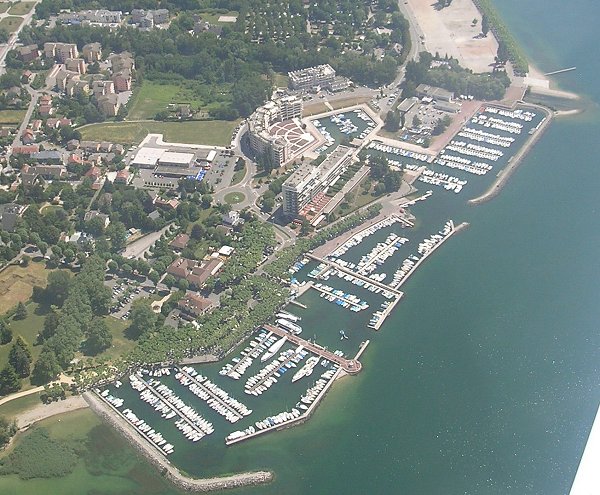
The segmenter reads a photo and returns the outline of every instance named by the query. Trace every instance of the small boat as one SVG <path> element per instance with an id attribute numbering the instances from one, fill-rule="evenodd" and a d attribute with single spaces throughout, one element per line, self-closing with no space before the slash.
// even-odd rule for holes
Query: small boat
<path id="1" fill-rule="evenodd" d="M 343 329 L 342 329 L 339 331 L 340 335 L 340 340 L 348 339 L 348 337 Z"/>

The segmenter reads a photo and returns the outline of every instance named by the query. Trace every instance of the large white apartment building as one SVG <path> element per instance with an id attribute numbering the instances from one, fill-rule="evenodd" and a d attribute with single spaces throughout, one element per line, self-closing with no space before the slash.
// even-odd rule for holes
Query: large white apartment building
<path id="1" fill-rule="evenodd" d="M 256 110 L 247 120 L 251 150 L 257 155 L 261 155 L 269 153 L 274 163 L 279 166 L 283 165 L 291 158 L 290 154 L 289 145 L 285 139 L 270 134 L 269 129 L 274 123 L 282 121 L 290 120 L 297 117 L 301 117 L 303 105 L 301 99 L 296 96 L 290 95 L 276 96 L 264 105 Z"/>
<path id="2" fill-rule="evenodd" d="M 303 208 L 318 194 L 324 191 L 337 180 L 352 162 L 353 153 L 353 149 L 346 146 L 340 145 L 332 151 L 320 165 L 316 166 L 311 163 L 304 163 L 282 184 L 283 208 L 284 214 L 293 217 L 297 217 Z"/>
<path id="3" fill-rule="evenodd" d="M 295 90 L 308 91 L 318 86 L 325 87 L 332 87 L 336 78 L 336 71 L 328 64 L 325 64 L 317 66 L 290 72 L 288 74 L 290 87 Z"/>

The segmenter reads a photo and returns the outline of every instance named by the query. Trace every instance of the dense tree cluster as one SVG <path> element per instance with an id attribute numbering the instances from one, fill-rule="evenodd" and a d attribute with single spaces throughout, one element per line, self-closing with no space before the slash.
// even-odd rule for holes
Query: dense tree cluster
<path id="1" fill-rule="evenodd" d="M 448 60 L 448 64 L 438 68 L 430 69 L 433 56 L 426 52 L 420 52 L 418 62 L 412 61 L 407 63 L 404 97 L 412 96 L 416 87 L 422 83 L 443 88 L 458 95 L 473 95 L 476 99 L 485 100 L 498 100 L 503 98 L 507 88 L 510 84 L 510 80 L 504 72 L 488 74 L 476 74 L 459 66 L 458 62 L 454 59 Z"/>
<path id="2" fill-rule="evenodd" d="M 106 325 L 102 325 L 97 318 L 108 313 L 111 300 L 110 290 L 103 284 L 105 267 L 105 261 L 96 256 L 91 256 L 85 262 L 79 274 L 68 280 L 68 289 L 66 297 L 58 315 L 50 313 L 39 338 L 43 341 L 43 349 L 34 367 L 32 374 L 32 383 L 46 383 L 55 378 L 61 369 L 66 369 L 78 350 L 83 346 L 95 353 L 111 345 L 111 336 Z M 55 287 L 57 274 L 49 280 L 49 288 Z"/>

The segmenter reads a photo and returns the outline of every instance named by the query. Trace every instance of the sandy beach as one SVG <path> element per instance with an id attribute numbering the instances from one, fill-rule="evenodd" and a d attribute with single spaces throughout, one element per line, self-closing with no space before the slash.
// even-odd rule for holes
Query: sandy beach
<path id="1" fill-rule="evenodd" d="M 498 47 L 496 40 L 491 32 L 485 37 L 479 37 L 481 30 L 481 15 L 471 0 L 454 0 L 450 6 L 440 10 L 435 9 L 435 0 L 406 0 L 406 5 L 412 12 L 418 24 L 417 31 L 427 51 L 434 55 L 438 52 L 441 57 L 446 55 L 456 58 L 463 67 L 471 69 L 475 72 L 491 72 Z M 478 21 L 473 25 L 474 18 Z"/>

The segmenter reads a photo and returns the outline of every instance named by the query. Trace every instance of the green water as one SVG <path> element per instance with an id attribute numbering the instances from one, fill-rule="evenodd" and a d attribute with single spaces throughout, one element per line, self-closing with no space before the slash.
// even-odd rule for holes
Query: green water
<path id="1" fill-rule="evenodd" d="M 600 40 L 596 28 L 600 5 L 592 0 L 497 0 L 498 7 L 530 56 L 544 71 L 577 65 L 578 71 L 560 76 L 561 87 L 585 94 L 593 104 L 582 116 L 555 121 L 497 198 L 479 207 L 470 207 L 441 192 L 414 209 L 421 222 L 418 232 L 406 234 L 413 242 L 441 228 L 441 219 L 470 222 L 471 227 L 452 239 L 421 267 L 403 289 L 407 294 L 363 356 L 364 372 L 335 385 L 309 423 L 229 448 L 201 448 L 176 459 L 191 472 L 228 472 L 269 467 L 277 474 L 272 485 L 230 492 L 249 494 L 309 494 L 565 494 L 570 486 L 600 397 L 598 320 L 600 224 L 598 200 L 600 139 L 599 88 L 600 59 L 590 56 Z M 77 471 L 63 480 L 14 485 L 12 478 L 0 481 L 1 493 L 56 493 L 128 493 L 147 490 L 139 475 L 129 480 Z M 315 294 L 307 295 L 312 312 L 304 320 L 309 325 L 350 328 L 353 339 L 364 338 L 362 325 L 352 325 L 355 315 L 319 301 Z"/>

